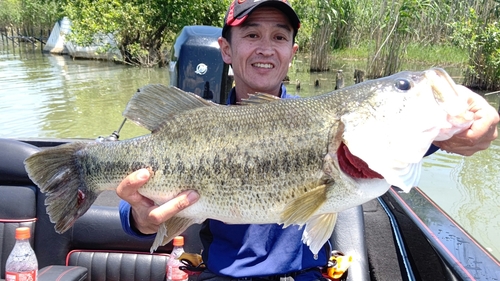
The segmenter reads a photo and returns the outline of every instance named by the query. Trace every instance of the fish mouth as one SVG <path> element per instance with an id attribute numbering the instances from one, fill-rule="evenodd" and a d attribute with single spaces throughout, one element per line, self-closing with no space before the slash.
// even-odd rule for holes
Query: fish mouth
<path id="1" fill-rule="evenodd" d="M 425 72 L 425 78 L 429 80 L 431 88 L 433 92 L 434 98 L 437 103 L 447 114 L 446 121 L 451 125 L 447 128 L 442 129 L 438 136 L 436 136 L 435 141 L 439 141 L 449 139 L 454 134 L 461 130 L 462 131 L 470 127 L 474 118 L 473 114 L 469 110 L 469 106 L 467 101 L 468 97 L 463 94 L 449 75 L 443 70 L 438 68 L 434 68 Z"/>
<path id="2" fill-rule="evenodd" d="M 383 177 L 378 173 L 374 171 L 369 168 L 367 163 L 360 158 L 354 155 L 350 152 L 348 147 L 342 142 L 337 150 L 337 156 L 339 165 L 343 172 L 354 178 L 375 179 L 373 178 L 383 179 Z"/>
<path id="3" fill-rule="evenodd" d="M 443 69 L 435 68 L 425 72 L 425 78 L 429 80 L 430 84 L 435 96 L 436 100 L 440 103 L 444 102 L 448 96 L 458 96 L 458 91 L 457 91 L 455 82 L 452 79 Z"/>
<path id="4" fill-rule="evenodd" d="M 469 108 L 465 108 L 462 106 L 457 106 L 456 102 L 451 103 L 449 102 L 455 100 L 463 104 L 463 100 L 459 100 L 461 96 L 453 79 L 442 69 L 438 68 L 434 68 L 425 72 L 425 78 L 430 81 L 430 85 L 433 91 L 434 97 L 436 101 L 449 115 L 454 116 L 458 116 L 463 114 Z"/>

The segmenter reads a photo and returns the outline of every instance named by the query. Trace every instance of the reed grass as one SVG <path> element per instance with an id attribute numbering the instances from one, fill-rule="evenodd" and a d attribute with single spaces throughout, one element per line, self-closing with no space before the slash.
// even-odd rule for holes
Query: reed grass
<path id="1" fill-rule="evenodd" d="M 405 63 L 421 63 L 429 65 L 456 66 L 462 66 L 467 64 L 468 60 L 468 55 L 467 51 L 458 47 L 447 44 L 431 45 L 427 45 L 415 43 L 411 43 L 407 48 L 404 58 Z M 334 60 L 366 60 L 373 49 L 372 45 L 368 42 L 363 42 L 363 43 L 343 49 L 338 49 L 333 51 L 332 54 Z"/>
<path id="2" fill-rule="evenodd" d="M 458 47 L 447 44 L 439 45 L 429 45 L 411 44 L 407 47 L 406 62 L 421 62 L 429 64 L 444 65 L 451 66 L 449 65 L 454 65 L 458 66 L 462 65 L 466 65 L 469 57 L 467 51 Z"/>

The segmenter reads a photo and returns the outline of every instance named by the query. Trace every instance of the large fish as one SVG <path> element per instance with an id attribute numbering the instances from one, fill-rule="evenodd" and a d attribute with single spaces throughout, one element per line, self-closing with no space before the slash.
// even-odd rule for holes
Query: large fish
<path id="1" fill-rule="evenodd" d="M 314 253 L 318 252 L 333 231 L 337 213 L 382 195 L 392 185 L 408 190 L 417 183 L 422 158 L 434 140 L 444 140 L 468 128 L 472 122 L 472 114 L 468 110 L 467 100 L 459 94 L 453 81 L 444 70 L 432 69 L 424 72 L 403 72 L 384 78 L 369 81 L 319 96 L 297 99 L 274 99 L 267 95 L 259 94 L 249 99 L 244 106 L 227 106 L 217 105 L 175 88 L 158 85 L 148 85 L 139 90 L 126 107 L 123 115 L 152 131 L 149 135 L 123 141 L 99 143 L 70 143 L 36 153 L 25 161 L 29 176 L 47 196 L 45 205 L 57 232 L 63 232 L 69 229 L 78 217 L 84 214 L 102 191 L 116 188 L 127 175 L 140 168 L 148 168 L 153 174 L 148 183 L 138 191 L 160 205 L 184 190 L 195 189 L 201 195 L 198 202 L 182 211 L 161 226 L 151 251 L 166 243 L 193 223 L 200 223 L 209 218 L 232 224 L 251 224 L 278 223 L 286 227 L 293 224 L 305 226 L 303 240 Z"/>

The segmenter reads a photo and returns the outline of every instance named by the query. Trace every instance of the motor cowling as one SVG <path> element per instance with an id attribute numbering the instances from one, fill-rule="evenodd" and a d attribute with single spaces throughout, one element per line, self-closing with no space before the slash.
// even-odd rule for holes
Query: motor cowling
<path id="1" fill-rule="evenodd" d="M 222 28 L 210 26 L 185 26 L 177 37 L 171 52 L 171 56 L 169 64 L 170 80 L 170 84 L 179 88 L 185 91 L 191 92 L 205 99 L 221 104 L 226 104 L 228 93 L 233 84 L 233 79 L 232 72 L 229 65 L 225 64 L 222 58 L 218 42 L 218 38 L 221 36 Z"/>

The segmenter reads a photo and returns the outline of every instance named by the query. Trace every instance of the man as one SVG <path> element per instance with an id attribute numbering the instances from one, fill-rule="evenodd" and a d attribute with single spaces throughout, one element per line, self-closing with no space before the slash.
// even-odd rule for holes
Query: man
<path id="1" fill-rule="evenodd" d="M 290 98 L 281 82 L 287 73 L 289 65 L 298 48 L 294 40 L 301 23 L 296 14 L 286 1 L 274 0 L 234 0 L 226 15 L 222 36 L 219 40 L 222 57 L 225 62 L 232 65 L 236 87 L 231 90 L 228 103 L 235 104 L 248 96 L 248 93 L 263 92 L 284 98 Z M 273 276 L 277 280 L 281 277 L 290 276 L 297 280 L 316 280 L 322 277 L 317 267 L 326 265 L 327 254 L 325 248 L 315 257 L 301 241 L 302 232 L 295 225 L 284 229 L 279 225 L 229 225 L 213 220 L 207 220 L 200 235 L 204 246 L 203 258 L 209 270 L 200 275 L 200 280 L 230 280 L 234 278 Z M 149 178 L 148 170 L 142 169 L 128 176 L 117 188 L 118 195 L 129 204 L 122 201 L 120 208 L 125 231 L 138 237 L 152 235 L 157 232 L 158 226 L 181 210 L 196 202 L 198 195 L 195 191 L 186 191 L 170 201 L 160 206 L 155 206 L 152 201 L 140 195 L 137 191 Z M 446 151 L 469 155 L 488 146 L 497 135 L 498 114 L 485 100 L 464 88 L 461 88 L 470 95 L 471 111 L 476 113 L 476 121 L 469 130 L 447 141 L 435 143 Z"/>

